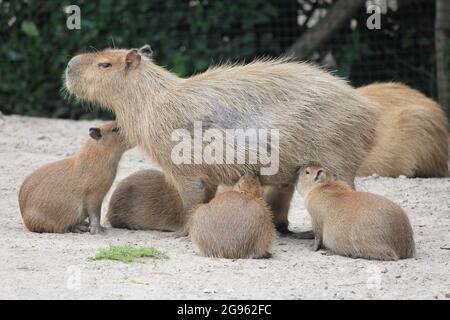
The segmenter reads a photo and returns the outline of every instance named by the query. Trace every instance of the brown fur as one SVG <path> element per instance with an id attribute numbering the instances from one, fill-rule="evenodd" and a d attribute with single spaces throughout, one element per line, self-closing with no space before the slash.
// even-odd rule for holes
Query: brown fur
<path id="1" fill-rule="evenodd" d="M 396 177 L 400 175 L 405 175 L 411 177 L 446 177 L 449 173 L 448 165 L 449 155 L 448 132 L 448 124 L 446 116 L 439 104 L 425 96 L 421 93 L 405 85 L 397 83 L 376 83 L 357 89 L 360 93 L 365 95 L 379 104 L 378 122 L 373 147 L 362 163 L 357 174 L 361 176 L 369 175 L 376 173 L 382 176 Z"/>
<path id="2" fill-rule="evenodd" d="M 82 149 L 73 156 L 44 166 L 38 169 L 26 178 L 20 189 L 19 196 L 19 205 L 24 223 L 29 230 L 35 232 L 47 232 L 62 233 L 70 231 L 89 231 L 93 233 L 101 233 L 103 229 L 100 224 L 101 206 L 104 197 L 112 185 L 121 156 L 128 148 L 122 136 L 117 132 L 112 131 L 114 124 L 108 124 L 100 128 L 101 136 L 97 141 L 92 138 L 87 140 Z M 83 224 L 88 216 L 90 223 L 89 228 Z"/>
<path id="3" fill-rule="evenodd" d="M 201 204 L 194 211 L 189 222 L 189 232 L 192 240 L 203 256 L 237 259 L 242 258 L 262 258 L 270 256 L 270 251 L 275 231 L 270 211 L 262 198 L 262 187 L 258 181 L 248 176 L 243 176 L 233 190 L 223 192 L 218 194 L 207 204 Z"/>
<path id="4" fill-rule="evenodd" d="M 383 260 L 395 260 L 413 257 L 415 253 L 415 247 L 412 228 L 405 212 L 396 204 L 384 197 L 371 193 L 355 191 L 343 181 L 336 181 L 329 172 L 319 166 L 311 166 L 301 171 L 298 183 L 298 190 L 304 195 L 306 207 L 311 216 L 315 239 L 315 249 L 318 250 L 322 246 L 338 254 L 355 258 L 361 258 Z"/>
<path id="5" fill-rule="evenodd" d="M 285 60 L 269 60 L 255 61 L 246 65 L 225 65 L 212 68 L 201 74 L 183 79 L 158 66 L 144 54 L 140 54 L 137 50 L 114 50 L 108 49 L 101 52 L 78 55 L 69 62 L 66 73 L 66 86 L 70 92 L 84 99 L 96 102 L 115 113 L 129 140 L 143 148 L 162 168 L 179 192 L 186 213 L 196 205 L 210 200 L 207 194 L 213 194 L 219 184 L 234 184 L 244 174 L 250 172 L 260 172 L 261 164 L 188 164 L 176 165 L 171 160 L 171 150 L 178 143 L 170 140 L 174 129 L 191 128 L 194 121 L 201 120 L 209 127 L 223 132 L 228 128 L 246 128 L 278 129 L 280 134 L 279 173 L 269 176 L 261 176 L 261 184 L 273 186 L 273 202 L 268 204 L 274 209 L 275 220 L 280 230 L 287 231 L 287 214 L 295 180 L 298 164 L 314 161 L 322 163 L 331 170 L 338 172 L 343 179 L 352 185 L 358 167 L 372 142 L 375 110 L 373 103 L 343 81 L 310 64 L 292 62 Z M 202 179 L 208 187 L 202 190 L 191 188 L 191 182 Z M 112 63 L 110 68 L 100 68 L 99 63 Z"/>
<path id="6" fill-rule="evenodd" d="M 107 218 L 112 226 L 118 228 L 124 228 L 138 230 L 151 230 L 174 231 L 178 230 L 183 224 L 182 214 L 183 208 L 181 200 L 175 188 L 167 182 L 163 173 L 155 170 L 141 170 L 129 176 L 120 182 L 113 194 L 109 203 Z"/>

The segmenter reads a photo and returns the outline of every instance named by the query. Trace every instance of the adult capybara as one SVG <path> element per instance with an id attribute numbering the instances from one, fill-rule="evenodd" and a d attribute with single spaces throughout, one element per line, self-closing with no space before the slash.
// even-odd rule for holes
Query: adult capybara
<path id="1" fill-rule="evenodd" d="M 89 132 L 90 136 L 80 151 L 71 157 L 45 165 L 35 171 L 24 180 L 19 192 L 19 205 L 23 220 L 29 231 L 38 232 L 63 233 L 68 231 L 79 232 L 90 231 L 91 235 L 105 231 L 100 223 L 102 201 L 112 184 L 116 175 L 117 168 L 122 155 L 128 148 L 126 141 L 119 132 L 119 128 L 113 122 L 100 128 L 90 128 Z M 89 225 L 84 221 L 89 217 Z"/>
<path id="2" fill-rule="evenodd" d="M 415 253 L 415 247 L 412 229 L 408 217 L 401 207 L 384 197 L 372 193 L 355 191 L 345 182 L 337 180 L 337 176 L 319 166 L 310 166 L 300 171 L 297 189 L 304 195 L 305 205 L 311 217 L 315 238 L 314 250 L 319 250 L 322 246 L 338 254 L 355 258 L 362 258 L 384 260 L 395 260 L 413 257 Z"/>
<path id="3" fill-rule="evenodd" d="M 93 101 L 114 112 L 129 141 L 142 147 L 152 159 L 156 161 L 175 185 L 183 202 L 185 213 L 198 204 L 209 200 L 207 194 L 212 194 L 220 183 L 232 185 L 245 173 L 256 172 L 261 174 L 261 184 L 274 186 L 272 192 L 283 186 L 280 197 L 272 195 L 270 204 L 274 213 L 274 220 L 279 231 L 288 233 L 288 202 L 293 194 L 296 175 L 299 164 L 316 161 L 336 172 L 352 186 L 355 174 L 372 142 L 375 124 L 375 108 L 373 102 L 350 86 L 345 81 L 309 64 L 289 61 L 285 59 L 271 60 L 259 60 L 246 64 L 224 65 L 211 68 L 205 72 L 188 78 L 181 78 L 154 63 L 149 54 L 151 50 L 148 45 L 138 50 L 107 49 L 100 52 L 77 55 L 68 62 L 66 73 L 66 86 L 68 91 L 85 100 Z M 207 187 L 203 189 L 193 188 L 191 181 L 204 180 Z M 250 161 L 250 152 L 258 150 L 257 161 Z M 258 134 L 257 143 L 248 137 L 256 130 Z M 241 139 L 250 141 L 243 145 L 235 142 Z M 179 154 L 188 156 L 179 161 Z M 224 138 L 217 143 L 217 135 Z M 211 151 L 213 139 L 216 147 Z"/>
<path id="4" fill-rule="evenodd" d="M 172 185 L 168 183 L 163 173 L 156 170 L 141 170 L 129 176 L 120 182 L 113 194 L 110 200 L 107 218 L 112 227 L 139 230 L 152 230 L 175 231 L 182 227 L 184 220 L 182 201 L 177 191 Z"/>
<path id="5" fill-rule="evenodd" d="M 188 223 L 190 236 L 194 244 L 203 256 L 222 258 L 236 259 L 255 258 L 267 258 L 271 256 L 270 252 L 275 232 L 270 210 L 262 198 L 263 189 L 257 178 L 245 175 L 238 182 L 233 189 L 218 194 L 208 203 L 199 205 L 190 216 Z"/>
<path id="6" fill-rule="evenodd" d="M 365 158 L 358 170 L 357 175 L 362 176 L 370 175 L 374 173 L 384 176 L 396 177 L 402 175 L 413 177 L 446 177 L 449 173 L 448 165 L 449 155 L 448 132 L 448 122 L 445 114 L 439 104 L 416 90 L 399 83 L 377 83 L 356 89 L 361 93 L 378 103 L 378 121 L 372 148 Z"/>

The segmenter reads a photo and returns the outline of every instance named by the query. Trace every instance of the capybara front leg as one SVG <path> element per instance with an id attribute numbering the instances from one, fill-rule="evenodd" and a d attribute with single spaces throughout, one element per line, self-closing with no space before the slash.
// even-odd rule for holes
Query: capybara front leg
<path id="1" fill-rule="evenodd" d="M 314 251 L 317 251 L 321 249 L 322 245 L 322 236 L 320 235 L 315 235 L 314 242 Z"/>
<path id="2" fill-rule="evenodd" d="M 291 202 L 295 188 L 294 185 L 288 184 L 290 185 L 276 186 L 266 186 L 264 193 L 264 199 L 271 209 L 273 214 L 276 230 L 282 234 L 288 235 L 293 233 L 288 229 L 289 222 L 288 219 L 288 214 Z"/>
<path id="3" fill-rule="evenodd" d="M 89 228 L 90 234 L 100 234 L 105 232 L 105 228 L 104 228 L 100 225 L 101 213 L 101 204 L 91 204 L 87 207 L 89 218 Z"/>

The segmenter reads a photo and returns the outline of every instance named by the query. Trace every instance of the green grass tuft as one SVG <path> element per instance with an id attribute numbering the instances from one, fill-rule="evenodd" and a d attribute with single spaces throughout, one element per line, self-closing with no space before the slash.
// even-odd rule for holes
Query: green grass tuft
<path id="1" fill-rule="evenodd" d="M 111 244 L 109 248 L 100 249 L 99 253 L 94 257 L 90 258 L 93 260 L 105 260 L 103 259 L 120 261 L 125 263 L 129 263 L 133 262 L 137 258 L 148 257 L 152 258 L 156 260 L 168 259 L 168 255 L 164 252 L 151 247 L 146 247 L 138 248 L 128 244 L 126 245 L 121 245 L 115 246 Z"/>

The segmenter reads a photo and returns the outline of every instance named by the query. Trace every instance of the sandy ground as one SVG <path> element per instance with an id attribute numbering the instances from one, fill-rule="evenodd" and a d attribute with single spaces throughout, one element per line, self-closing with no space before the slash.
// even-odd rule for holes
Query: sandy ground
<path id="1" fill-rule="evenodd" d="M 108 228 L 106 235 L 72 234 L 38 234 L 27 231 L 22 222 L 17 202 L 18 189 L 25 176 L 43 164 L 60 159 L 75 152 L 87 137 L 88 128 L 102 122 L 52 120 L 0 115 L 0 298 L 41 299 L 221 299 L 372 299 L 376 298 L 399 299 L 450 299 L 450 179 L 362 178 L 357 179 L 357 188 L 384 195 L 400 204 L 409 214 L 416 237 L 417 258 L 395 262 L 380 262 L 326 255 L 324 251 L 312 252 L 312 241 L 277 238 L 273 247 L 273 258 L 268 260 L 232 260 L 204 258 L 196 254 L 193 245 L 186 239 L 175 239 L 169 233 L 133 231 Z M 125 264 L 113 261 L 92 261 L 88 259 L 96 254 L 99 248 L 127 243 L 143 246 L 151 246 L 167 252 L 171 258 L 156 265 L 147 260 L 142 263 Z M 120 165 L 116 182 L 139 169 L 155 167 L 139 150 L 134 149 L 125 154 Z M 295 230 L 304 230 L 310 227 L 309 217 L 303 206 L 302 198 L 296 194 L 290 212 L 291 227 Z M 104 203 L 103 216 L 109 199 L 109 193 Z"/>

